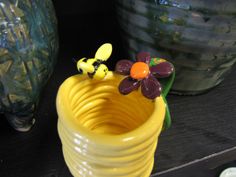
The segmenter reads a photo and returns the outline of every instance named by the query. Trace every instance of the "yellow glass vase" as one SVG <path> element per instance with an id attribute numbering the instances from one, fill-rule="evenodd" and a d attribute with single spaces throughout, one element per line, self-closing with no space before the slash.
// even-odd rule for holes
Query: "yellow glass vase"
<path id="1" fill-rule="evenodd" d="M 121 95 L 118 90 L 119 82 L 125 77 L 109 71 L 107 76 L 101 81 L 90 79 L 85 75 L 76 75 L 69 78 L 60 86 L 57 97 L 57 111 L 59 116 L 58 125 L 58 131 L 63 147 L 63 153 L 66 163 L 69 168 L 71 173 L 76 177 L 149 177 L 153 168 L 154 160 L 154 155 L 159 135 L 162 129 L 166 109 L 166 105 L 162 97 L 159 97 L 154 100 L 145 99 L 139 91 L 135 91 L 128 95 Z"/>

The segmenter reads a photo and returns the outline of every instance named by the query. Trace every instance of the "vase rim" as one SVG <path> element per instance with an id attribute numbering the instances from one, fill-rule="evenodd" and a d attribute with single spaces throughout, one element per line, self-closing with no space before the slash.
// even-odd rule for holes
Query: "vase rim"
<path id="1" fill-rule="evenodd" d="M 152 112 L 148 119 L 142 124 L 135 129 L 124 133 L 115 135 L 109 134 L 101 134 L 93 132 L 81 125 L 76 124 L 73 122 L 74 116 L 71 110 L 67 94 L 68 86 L 78 84 L 78 79 L 80 83 L 87 79 L 87 76 L 81 75 L 74 75 L 65 80 L 59 88 L 56 100 L 56 106 L 59 118 L 58 117 L 58 121 L 62 121 L 65 126 L 69 127 L 69 131 L 72 131 L 76 138 L 83 138 L 83 140 L 102 145 L 115 146 L 118 144 L 124 144 L 128 146 L 133 144 L 134 142 L 141 141 L 149 137 L 154 137 L 158 132 L 158 136 L 162 128 L 163 122 L 165 117 L 166 105 L 161 95 L 153 101 L 154 107 Z M 112 80 L 119 79 L 117 80 L 121 80 L 125 77 L 110 71 L 106 77 L 103 81 Z"/>

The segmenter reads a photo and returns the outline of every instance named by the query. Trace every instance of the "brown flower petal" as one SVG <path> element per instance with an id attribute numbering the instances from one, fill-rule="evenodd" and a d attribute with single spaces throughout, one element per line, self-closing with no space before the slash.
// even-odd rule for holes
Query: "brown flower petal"
<path id="1" fill-rule="evenodd" d="M 132 67 L 133 63 L 132 61 L 128 60 L 121 60 L 117 62 L 115 69 L 116 72 L 123 75 L 129 75 L 131 67 Z"/>
<path id="2" fill-rule="evenodd" d="M 162 78 L 167 77 L 171 74 L 172 74 L 174 70 L 174 66 L 171 63 L 167 62 L 163 62 L 161 63 L 160 63 L 154 66 L 150 67 L 150 70 L 152 74 L 159 78 Z"/>
<path id="3" fill-rule="evenodd" d="M 144 96 L 149 99 L 154 99 L 159 96 L 161 95 L 161 86 L 157 79 L 153 76 L 151 75 L 147 78 L 142 80 L 141 83 L 141 91 Z"/>
<path id="4" fill-rule="evenodd" d="M 138 62 L 144 62 L 148 64 L 150 63 L 151 57 L 149 53 L 147 52 L 141 52 L 137 54 L 136 59 Z"/>
<path id="5" fill-rule="evenodd" d="M 119 86 L 119 89 L 120 93 L 125 95 L 128 94 L 134 90 L 138 89 L 139 85 L 140 87 L 140 82 L 137 80 L 135 80 L 130 77 L 126 77 L 126 78 L 122 80 Z"/>

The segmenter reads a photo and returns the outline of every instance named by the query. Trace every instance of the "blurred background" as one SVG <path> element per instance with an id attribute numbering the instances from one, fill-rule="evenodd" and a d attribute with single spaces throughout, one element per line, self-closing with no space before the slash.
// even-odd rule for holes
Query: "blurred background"
<path id="1" fill-rule="evenodd" d="M 83 1 L 68 0 L 65 2 L 63 1 L 53 0 L 57 14 L 59 27 L 60 47 L 62 51 L 66 51 L 67 59 L 77 58 L 75 57 L 81 58 L 85 56 L 90 57 L 94 57 L 90 55 L 95 53 L 98 47 L 105 42 L 109 42 L 113 44 L 113 51 L 112 58 L 109 59 L 107 64 L 109 65 L 110 69 L 114 68 L 116 61 L 122 57 L 127 57 L 121 41 L 121 35 L 119 30 L 119 26 L 115 14 L 115 6 L 114 1 L 105 0 L 95 1 L 97 0 Z"/>

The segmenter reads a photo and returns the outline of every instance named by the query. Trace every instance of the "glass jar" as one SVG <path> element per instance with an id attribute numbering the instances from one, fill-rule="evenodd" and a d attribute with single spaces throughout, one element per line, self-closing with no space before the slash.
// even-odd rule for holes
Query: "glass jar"
<path id="1" fill-rule="evenodd" d="M 174 64 L 176 71 L 176 78 L 171 92 L 182 94 L 196 94 L 204 92 L 216 86 L 223 81 L 232 68 L 236 61 L 236 10 L 236 1 L 226 0 L 227 1 L 215 0 L 154 0 L 150 1 L 144 0 L 117 0 L 117 14 L 129 54 L 132 56 L 139 51 L 147 51 L 154 55 L 165 58 Z"/>

